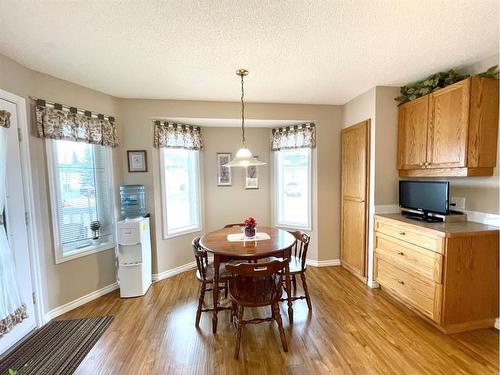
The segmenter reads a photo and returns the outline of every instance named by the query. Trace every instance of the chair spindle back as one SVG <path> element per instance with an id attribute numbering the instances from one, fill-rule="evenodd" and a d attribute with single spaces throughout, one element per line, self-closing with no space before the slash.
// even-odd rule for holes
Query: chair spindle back
<path id="1" fill-rule="evenodd" d="M 306 234 L 299 231 L 293 231 L 295 232 L 290 232 L 296 239 L 295 243 L 292 248 L 292 255 L 300 259 L 302 269 L 306 268 L 305 267 L 308 248 L 310 241 L 310 237 Z"/>
<path id="2" fill-rule="evenodd" d="M 230 281 L 230 285 L 233 284 L 239 288 L 243 288 L 249 291 L 249 295 L 256 296 L 267 296 L 272 300 L 281 296 L 282 290 L 282 278 L 283 272 L 287 261 L 275 258 L 270 258 L 273 260 L 263 263 L 248 263 L 226 264 L 226 270 L 234 276 Z"/>
<path id="3" fill-rule="evenodd" d="M 203 248 L 200 244 L 200 237 L 196 237 L 198 238 L 194 238 L 192 242 L 193 250 L 197 266 L 197 268 L 202 279 L 206 281 L 206 271 L 208 264 L 208 255 L 206 249 Z"/>

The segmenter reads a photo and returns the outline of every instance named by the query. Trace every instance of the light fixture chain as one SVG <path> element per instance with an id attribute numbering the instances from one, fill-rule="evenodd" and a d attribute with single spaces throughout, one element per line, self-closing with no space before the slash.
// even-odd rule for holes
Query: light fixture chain
<path id="1" fill-rule="evenodd" d="M 242 73 L 241 78 L 241 103 L 242 107 L 241 111 L 242 123 L 242 138 L 243 146 L 245 146 L 245 131 L 244 127 L 245 121 L 245 117 L 244 94 L 244 76 Z"/>

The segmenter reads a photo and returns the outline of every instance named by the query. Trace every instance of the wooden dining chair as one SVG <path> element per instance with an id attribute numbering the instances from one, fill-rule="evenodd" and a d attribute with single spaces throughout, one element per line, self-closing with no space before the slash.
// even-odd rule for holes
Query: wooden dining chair
<path id="1" fill-rule="evenodd" d="M 238 360 L 241 340 L 242 329 L 245 324 L 253 324 L 276 321 L 279 331 L 283 350 L 287 352 L 288 348 L 278 303 L 281 299 L 283 288 L 283 271 L 287 261 L 274 258 L 269 262 L 256 264 L 250 263 L 226 264 L 227 271 L 234 276 L 229 281 L 229 292 L 232 304 L 232 308 L 233 322 L 237 328 L 236 344 L 234 356 Z M 271 306 L 272 317 L 264 318 L 256 318 L 249 320 L 243 320 L 244 311 L 245 307 L 263 307 L 265 306 Z"/>
<path id="2" fill-rule="evenodd" d="M 235 223 L 231 224 L 227 224 L 223 227 L 226 228 L 239 227 L 243 227 L 246 225 L 243 223 Z"/>
<path id="3" fill-rule="evenodd" d="M 306 261 L 307 253 L 310 241 L 310 236 L 299 231 L 289 232 L 295 237 L 296 241 L 292 248 L 289 266 L 290 274 L 293 287 L 293 296 L 291 297 L 292 301 L 302 299 L 306 299 L 309 310 L 312 310 L 312 304 L 308 289 L 305 272 L 307 268 Z M 296 275 L 300 275 L 305 295 L 300 296 L 296 296 L 297 284 Z M 285 301 L 288 299 L 281 299 L 281 301 Z"/>
<path id="4" fill-rule="evenodd" d="M 200 238 L 198 237 L 192 240 L 192 245 L 197 267 L 196 277 L 201 284 L 200 289 L 198 306 L 196 316 L 196 320 L 195 324 L 198 328 L 202 312 L 214 311 L 214 307 L 210 308 L 203 308 L 205 292 L 212 291 L 214 287 L 218 287 L 220 290 L 224 290 L 226 299 L 228 296 L 228 282 L 231 276 L 226 270 L 226 265 L 222 262 L 219 268 L 219 281 L 221 285 L 214 286 L 214 269 L 213 264 L 209 263 L 207 251 L 200 244 Z M 219 310 L 229 310 L 231 307 L 219 307 Z"/>

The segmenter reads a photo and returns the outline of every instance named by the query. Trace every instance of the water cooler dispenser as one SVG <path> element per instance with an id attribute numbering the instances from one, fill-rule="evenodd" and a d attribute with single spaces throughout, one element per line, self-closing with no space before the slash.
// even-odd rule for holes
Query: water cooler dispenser
<path id="1" fill-rule="evenodd" d="M 149 217 L 144 217 L 145 213 L 145 199 L 144 186 L 140 185 L 128 185 L 120 187 L 121 207 L 121 213 L 124 220 L 117 222 L 118 258 L 118 276 L 120 283 L 120 296 L 125 298 L 145 295 L 152 282 L 151 246 Z"/>
<path id="2" fill-rule="evenodd" d="M 119 263 L 118 270 L 118 275 L 120 282 L 120 297 L 133 297 L 145 295 L 152 282 L 151 248 L 149 218 L 138 217 L 140 218 L 126 219 L 117 223 L 118 253 L 118 259 Z"/>

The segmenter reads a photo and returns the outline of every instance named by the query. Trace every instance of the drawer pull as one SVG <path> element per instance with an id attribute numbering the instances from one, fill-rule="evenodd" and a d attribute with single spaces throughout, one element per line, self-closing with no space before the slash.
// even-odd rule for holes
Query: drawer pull
<path id="1" fill-rule="evenodd" d="M 398 252 L 399 255 L 404 256 L 405 255 L 404 252 Z"/>
<path id="2" fill-rule="evenodd" d="M 402 285 L 406 284 L 403 282 L 405 281 L 400 280 L 398 280 L 396 281 Z"/>
<path id="3" fill-rule="evenodd" d="M 400 233 L 398 234 L 403 236 L 407 234 L 404 232 L 398 232 Z"/>

